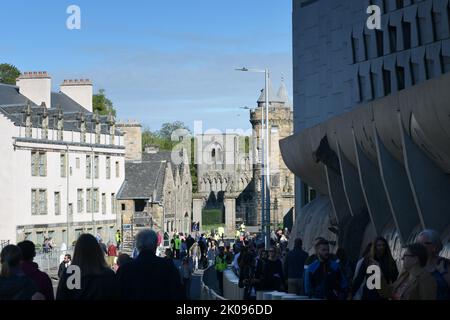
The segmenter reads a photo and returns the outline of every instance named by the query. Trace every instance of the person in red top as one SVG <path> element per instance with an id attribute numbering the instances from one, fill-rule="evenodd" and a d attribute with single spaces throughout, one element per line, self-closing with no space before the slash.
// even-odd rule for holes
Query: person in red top
<path id="1" fill-rule="evenodd" d="M 114 267 L 115 259 L 117 256 L 117 247 L 112 243 L 110 243 L 107 249 L 108 261 L 108 262 L 111 267 Z"/>
<path id="2" fill-rule="evenodd" d="M 33 262 L 33 260 L 36 255 L 35 246 L 33 242 L 26 240 L 16 244 L 22 252 L 22 258 L 21 269 L 28 277 L 32 279 L 36 286 L 39 293 L 41 293 L 45 298 L 45 300 L 54 300 L 54 296 L 53 287 L 50 277 L 44 272 L 40 271 L 37 263 Z"/>

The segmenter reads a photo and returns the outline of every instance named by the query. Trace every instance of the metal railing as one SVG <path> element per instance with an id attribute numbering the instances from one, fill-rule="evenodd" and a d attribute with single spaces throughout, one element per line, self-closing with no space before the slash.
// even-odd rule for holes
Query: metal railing
<path id="1" fill-rule="evenodd" d="M 217 277 L 214 265 L 213 265 L 204 270 L 201 280 L 201 297 L 200 295 L 201 300 L 226 300 L 224 297 L 220 296 L 217 292 L 219 291 Z"/>
<path id="2" fill-rule="evenodd" d="M 10 244 L 10 241 L 8 240 L 0 240 L 0 250 L 1 250 L 6 246 Z"/>
<path id="3" fill-rule="evenodd" d="M 69 254 L 73 255 L 73 249 L 65 250 L 53 249 L 48 252 L 43 252 L 37 253 L 34 259 L 34 262 L 37 263 L 41 271 L 48 273 L 51 277 L 52 275 L 56 276 L 58 271 L 59 266 L 65 254 Z"/>

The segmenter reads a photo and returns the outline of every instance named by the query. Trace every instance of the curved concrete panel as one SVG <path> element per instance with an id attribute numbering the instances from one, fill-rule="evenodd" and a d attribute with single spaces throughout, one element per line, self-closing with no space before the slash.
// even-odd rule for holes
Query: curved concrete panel
<path id="1" fill-rule="evenodd" d="M 434 229 L 441 233 L 450 223 L 450 199 L 449 195 L 450 185 L 450 177 L 439 169 L 436 165 L 411 139 L 404 131 L 399 113 L 398 119 L 404 147 L 405 168 L 407 173 L 416 206 L 420 216 L 422 223 L 425 227 Z"/>
<path id="2" fill-rule="evenodd" d="M 382 183 L 378 168 L 366 155 L 356 140 L 356 135 L 354 135 L 354 147 L 357 155 L 358 167 L 358 174 L 359 172 L 361 186 L 371 221 L 374 226 L 376 233 L 379 235 L 388 222 L 392 217 L 386 195 Z"/>
<path id="3" fill-rule="evenodd" d="M 373 104 L 374 121 L 380 139 L 387 150 L 398 162 L 403 164 L 403 156 L 401 135 L 398 127 L 397 114 L 400 107 L 398 95 L 392 95 L 376 101 Z"/>
<path id="4" fill-rule="evenodd" d="M 314 239 L 319 236 L 321 236 L 327 239 L 336 241 L 336 235 L 329 231 L 328 227 L 331 226 L 330 216 L 333 214 L 330 199 L 326 196 L 318 196 L 317 198 L 298 210 L 297 217 L 291 233 L 292 238 L 298 237 L 302 238 L 304 250 L 311 254 L 314 253 Z M 295 241 L 290 241 L 289 245 L 292 250 Z"/>
<path id="5" fill-rule="evenodd" d="M 287 167 L 296 175 L 309 185 L 317 190 L 320 194 L 328 194 L 328 190 L 324 168 L 322 163 L 316 163 L 312 153 L 317 149 L 321 139 L 316 139 L 310 136 L 318 133 L 314 132 L 308 131 L 280 140 L 279 144 L 283 159 Z M 320 128 L 318 131 L 320 137 Z M 317 144 L 315 140 L 319 140 Z"/>
<path id="6" fill-rule="evenodd" d="M 358 172 L 356 167 L 352 165 L 346 157 L 341 150 L 339 143 L 336 143 L 337 154 L 339 159 L 341 171 L 343 185 L 346 198 L 352 216 L 355 216 L 367 210 L 361 186 Z"/>
<path id="7" fill-rule="evenodd" d="M 415 205 L 414 204 L 414 198 L 410 186 L 407 174 L 403 165 L 399 162 L 394 157 L 387 149 L 379 137 L 374 123 L 373 129 L 377 151 L 378 161 L 381 177 L 387 198 L 393 217 L 394 223 L 399 232 L 400 240 L 405 245 L 413 230 L 420 222 L 420 218 Z"/>
<path id="8" fill-rule="evenodd" d="M 367 104 L 364 108 L 360 108 L 354 111 L 351 116 L 352 120 L 354 136 L 359 146 L 366 156 L 372 163 L 377 164 L 377 159 L 376 148 L 374 142 L 373 132 L 372 127 L 373 119 L 372 104 Z"/>

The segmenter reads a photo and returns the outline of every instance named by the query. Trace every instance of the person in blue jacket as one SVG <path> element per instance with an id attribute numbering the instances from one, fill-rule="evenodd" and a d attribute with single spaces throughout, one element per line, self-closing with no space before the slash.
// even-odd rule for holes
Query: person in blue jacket
<path id="1" fill-rule="evenodd" d="M 309 265 L 305 265 L 304 286 L 305 284 L 305 294 L 311 298 L 333 300 L 342 300 L 346 299 L 348 291 L 348 283 L 345 277 L 340 270 L 338 261 L 330 259 L 329 242 L 323 239 L 316 242 L 315 249 L 318 258 Z"/>

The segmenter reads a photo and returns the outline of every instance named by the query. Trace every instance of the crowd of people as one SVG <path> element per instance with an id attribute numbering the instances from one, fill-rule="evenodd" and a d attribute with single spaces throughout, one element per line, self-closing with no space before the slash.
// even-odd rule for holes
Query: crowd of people
<path id="1" fill-rule="evenodd" d="M 218 293 L 223 294 L 223 273 L 230 266 L 239 278 L 239 287 L 244 288 L 244 300 L 255 300 L 258 291 L 283 291 L 316 299 L 339 300 L 449 300 L 450 296 L 449 260 L 439 256 L 442 246 L 439 234 L 431 229 L 421 232 L 414 243 L 407 246 L 402 257 L 403 265 L 400 273 L 386 239 L 378 237 L 368 244 L 358 261 L 351 261 L 341 247 L 334 253 L 330 251 L 330 242 L 323 238 L 317 238 L 311 255 L 304 250 L 302 240 L 296 237 L 292 250 L 288 249 L 289 235 L 283 230 L 271 233 L 269 249 L 261 238 L 241 232 L 233 242 L 213 235 L 203 234 L 196 236 L 180 233 L 173 234 L 170 246 L 162 250 L 161 237 L 152 230 L 143 230 L 136 236 L 134 255 L 120 253 L 120 235 L 115 238 L 116 242 L 103 243 L 102 239 L 89 234 L 82 234 L 76 241 L 73 256 L 67 253 L 58 268 L 59 280 L 55 295 L 50 277 L 33 261 L 36 254 L 35 244 L 27 240 L 14 245 L 8 245 L 1 250 L 0 300 L 86 300 L 109 299 L 136 300 L 148 299 L 177 300 L 190 298 L 192 274 L 199 269 L 213 268 L 217 274 Z M 374 265 L 380 269 L 379 287 L 368 286 Z M 73 286 L 71 265 L 79 267 L 81 277 L 79 286 Z"/>
<path id="2" fill-rule="evenodd" d="M 448 271 L 450 264 L 448 259 L 438 256 L 443 247 L 438 233 L 432 230 L 424 230 L 418 236 L 415 243 L 409 244 L 405 249 L 401 258 L 403 267 L 400 273 L 387 241 L 382 237 L 378 237 L 368 244 L 360 259 L 355 262 L 349 260 L 344 249 L 340 248 L 334 253 L 330 252 L 330 242 L 320 237 L 315 239 L 314 252 L 311 256 L 302 248 L 302 242 L 300 238 L 295 239 L 293 250 L 289 251 L 279 240 L 271 240 L 270 250 L 265 250 L 263 245 L 255 246 L 253 242 L 244 241 L 238 252 L 234 267 L 239 276 L 239 285 L 244 288 L 244 299 L 255 299 L 256 291 L 283 291 L 315 299 L 338 300 L 450 300 L 450 275 Z M 374 277 L 374 269 L 379 269 L 379 287 Z"/>

